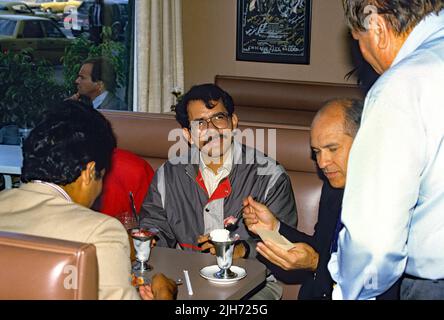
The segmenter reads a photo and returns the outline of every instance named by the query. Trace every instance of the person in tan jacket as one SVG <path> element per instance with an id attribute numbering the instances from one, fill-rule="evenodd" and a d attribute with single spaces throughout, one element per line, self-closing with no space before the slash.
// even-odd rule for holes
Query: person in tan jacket
<path id="1" fill-rule="evenodd" d="M 118 220 L 89 209 L 102 190 L 102 179 L 106 171 L 110 166 L 112 152 L 116 145 L 116 141 L 109 123 L 98 111 L 69 100 L 61 105 L 32 131 L 23 146 L 22 187 L 0 192 L 0 230 L 94 244 L 96 248 L 99 271 L 99 299 L 173 299 L 177 293 L 176 283 L 161 274 L 154 277 L 151 286 L 142 286 L 139 293 L 131 284 L 130 249 L 127 232 Z"/>

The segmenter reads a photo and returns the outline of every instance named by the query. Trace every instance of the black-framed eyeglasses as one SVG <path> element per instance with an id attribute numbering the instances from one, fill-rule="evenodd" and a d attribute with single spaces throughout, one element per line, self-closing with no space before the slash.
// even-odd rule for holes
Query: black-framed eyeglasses
<path id="1" fill-rule="evenodd" d="M 192 123 L 197 123 L 197 128 L 200 130 L 204 130 L 208 129 L 208 126 L 210 122 L 212 123 L 215 128 L 220 129 L 224 129 L 228 128 L 230 116 L 225 112 L 221 112 L 214 115 L 207 119 L 200 119 L 192 120 Z"/>

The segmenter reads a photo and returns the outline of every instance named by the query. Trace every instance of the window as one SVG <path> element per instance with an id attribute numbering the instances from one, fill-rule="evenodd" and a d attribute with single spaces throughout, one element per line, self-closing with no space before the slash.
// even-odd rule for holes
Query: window
<path id="1" fill-rule="evenodd" d="M 14 101 L 14 106 L 6 105 L 7 101 L 13 101 L 10 97 L 0 99 L 0 127 L 7 125 L 15 125 L 19 127 L 33 127 L 44 112 L 43 108 L 33 108 L 37 105 L 44 105 L 50 96 L 57 96 L 60 100 L 72 96 L 82 88 L 74 83 L 78 77 L 79 68 L 86 59 L 102 57 L 111 62 L 116 72 L 115 79 L 117 86 L 111 81 L 104 81 L 109 73 L 105 68 L 97 80 L 90 78 L 92 82 L 102 80 L 105 84 L 108 95 L 105 99 L 90 96 L 88 89 L 83 96 L 85 101 L 92 104 L 102 101 L 101 109 L 132 110 L 132 89 L 130 83 L 130 64 L 134 60 L 130 58 L 132 50 L 132 26 L 129 7 L 136 0 L 104 0 L 102 6 L 102 28 L 93 29 L 89 22 L 90 11 L 96 0 L 72 1 L 54 1 L 36 0 L 36 2 L 60 5 L 69 4 L 71 10 L 59 11 L 36 10 L 35 14 L 0 16 L 0 63 L 11 64 L 12 55 L 24 50 L 25 58 L 15 60 L 21 66 L 13 70 L 28 70 L 26 80 L 30 83 L 45 83 L 36 71 L 38 61 L 46 61 L 46 67 L 40 66 L 41 70 L 48 70 L 48 76 L 44 76 L 49 82 L 56 85 L 50 89 L 45 85 L 27 90 L 27 94 Z M 12 81 L 6 82 L 8 90 L 1 90 L 0 97 L 6 97 L 6 92 L 14 92 L 24 87 L 24 72 L 20 72 L 15 75 L 5 74 L 0 75 Z M 8 9 L 24 10 L 27 6 L 14 4 L 14 6 L 8 5 Z M 32 102 L 25 101 L 28 96 Z M 2 2 L 0 7 L 7 5 Z"/>
<path id="2" fill-rule="evenodd" d="M 17 23 L 17 22 L 12 20 L 0 19 L 0 35 L 7 36 L 12 36 L 14 33 Z"/>
<path id="3" fill-rule="evenodd" d="M 24 21 L 24 26 L 22 34 L 23 39 L 24 38 L 43 38 L 44 36 L 41 26 L 38 20 L 31 21 L 30 19 L 29 21 Z"/>
<path id="4" fill-rule="evenodd" d="M 45 29 L 46 36 L 52 38 L 65 38 L 65 35 L 58 29 L 56 25 L 55 25 L 49 21 L 42 21 L 43 28 Z"/>

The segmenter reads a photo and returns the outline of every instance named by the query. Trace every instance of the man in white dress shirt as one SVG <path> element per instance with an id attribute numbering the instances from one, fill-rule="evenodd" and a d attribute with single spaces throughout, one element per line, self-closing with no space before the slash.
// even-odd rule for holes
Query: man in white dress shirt
<path id="1" fill-rule="evenodd" d="M 385 291 L 405 272 L 401 288 L 401 299 L 444 299 L 444 180 L 442 176 L 444 172 L 444 105 L 443 101 L 444 65 L 444 0 L 403 1 L 399 0 L 343 0 L 347 21 L 364 57 L 381 76 L 367 95 L 360 130 L 355 139 L 349 158 L 347 181 L 343 201 L 342 220 L 344 227 L 339 234 L 339 250 L 330 260 L 329 267 L 332 277 L 337 283 L 332 298 L 357 299 L 370 299 Z"/>
<path id="2" fill-rule="evenodd" d="M 94 58 L 84 61 L 79 71 L 77 79 L 75 81 L 78 91 L 77 93 L 70 97 L 70 99 L 77 100 L 86 100 L 96 109 L 119 110 L 127 110 L 127 105 L 114 94 L 117 87 L 116 77 L 116 73 L 112 64 L 107 59 L 99 57 L 100 58 Z"/>

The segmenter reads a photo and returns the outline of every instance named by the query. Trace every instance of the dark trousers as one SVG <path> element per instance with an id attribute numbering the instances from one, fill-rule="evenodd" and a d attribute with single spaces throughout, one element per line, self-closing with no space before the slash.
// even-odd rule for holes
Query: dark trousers
<path id="1" fill-rule="evenodd" d="M 411 277 L 404 277 L 401 284 L 401 300 L 444 300 L 444 280 L 430 280 Z"/>
<path id="2" fill-rule="evenodd" d="M 92 26 L 90 29 L 90 40 L 96 44 L 97 45 L 101 43 L 101 40 L 102 26 Z"/>

